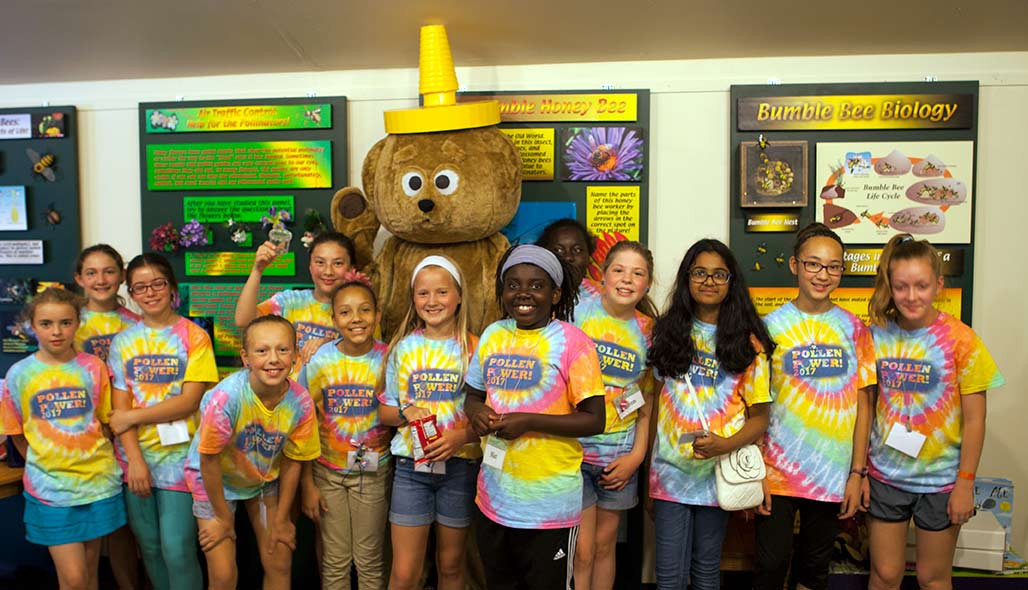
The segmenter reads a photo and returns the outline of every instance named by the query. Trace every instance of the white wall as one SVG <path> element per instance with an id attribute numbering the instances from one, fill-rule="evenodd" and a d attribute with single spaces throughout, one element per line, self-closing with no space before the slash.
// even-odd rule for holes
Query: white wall
<path id="1" fill-rule="evenodd" d="M 584 89 L 611 83 L 619 88 L 649 88 L 652 92 L 651 131 L 650 245 L 656 254 L 658 293 L 663 295 L 688 244 L 705 235 L 727 240 L 729 207 L 728 92 L 730 84 L 761 84 L 774 77 L 785 83 L 916 81 L 933 74 L 940 80 L 978 80 L 982 83 L 979 121 L 974 326 L 994 355 L 1009 383 L 990 397 L 990 414 L 985 453 L 979 474 L 1013 478 L 1020 497 L 1013 544 L 1022 555 L 1028 553 L 1028 455 L 1025 451 L 1023 391 L 1028 387 L 1028 320 L 1028 281 L 1015 253 L 1026 246 L 1015 237 L 1025 230 L 1028 208 L 1024 174 L 1028 149 L 1028 53 L 710 60 L 459 68 L 458 77 L 468 90 Z M 0 86 L 0 107 L 73 104 L 79 108 L 84 243 L 106 241 L 130 256 L 140 251 L 137 103 L 146 101 L 302 96 L 311 90 L 322 96 L 349 96 L 349 136 L 351 181 L 357 183 L 363 155 L 383 134 L 382 111 L 416 105 L 417 70 L 407 69 L 32 85 Z"/>

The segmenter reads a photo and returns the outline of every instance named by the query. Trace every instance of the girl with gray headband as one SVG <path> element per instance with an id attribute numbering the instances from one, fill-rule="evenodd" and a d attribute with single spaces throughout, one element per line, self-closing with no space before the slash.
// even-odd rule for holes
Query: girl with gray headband
<path id="1" fill-rule="evenodd" d="M 577 286 L 571 273 L 552 252 L 531 244 L 510 249 L 501 261 L 497 274 L 497 296 L 506 317 L 485 328 L 467 373 L 465 410 L 477 435 L 486 437 L 483 447 L 485 455 L 477 483 L 475 524 L 479 549 L 489 587 L 569 588 L 582 505 L 581 446 L 576 438 L 600 433 L 604 427 L 604 389 L 596 347 L 587 335 L 571 323 Z"/>

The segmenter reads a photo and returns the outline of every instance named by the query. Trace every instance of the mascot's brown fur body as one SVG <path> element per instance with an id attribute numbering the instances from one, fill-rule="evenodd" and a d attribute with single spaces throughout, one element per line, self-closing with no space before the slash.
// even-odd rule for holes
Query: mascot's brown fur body
<path id="1" fill-rule="evenodd" d="M 465 130 L 407 134 L 390 134 L 375 144 L 365 159 L 361 176 L 367 200 L 356 187 L 347 187 L 336 193 L 332 203 L 332 221 L 336 229 L 356 240 L 358 261 L 377 284 L 382 312 L 382 334 L 387 339 L 397 330 L 409 305 L 411 273 L 418 262 L 429 254 L 443 254 L 457 262 L 464 276 L 463 301 L 469 312 L 469 329 L 477 334 L 500 315 L 495 299 L 495 270 L 509 243 L 498 231 L 510 222 L 517 210 L 521 191 L 521 161 L 517 149 L 509 138 L 494 126 Z M 373 246 L 380 224 L 392 234 L 378 255 L 372 260 Z"/>

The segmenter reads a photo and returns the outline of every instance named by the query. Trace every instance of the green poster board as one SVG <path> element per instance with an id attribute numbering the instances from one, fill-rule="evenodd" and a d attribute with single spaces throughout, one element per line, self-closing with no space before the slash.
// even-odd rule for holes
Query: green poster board
<path id="1" fill-rule="evenodd" d="M 202 299 L 208 304 L 216 300 L 218 305 L 194 305 L 186 311 L 215 333 L 219 366 L 236 363 L 237 331 L 232 321 L 235 299 L 251 268 L 255 249 L 268 238 L 261 221 L 272 212 L 289 214 L 286 226 L 293 234 L 288 253 L 276 260 L 263 276 L 261 300 L 281 289 L 309 286 L 309 255 L 302 242 L 306 214 L 315 210 L 327 227 L 331 228 L 330 205 L 334 191 L 348 184 L 347 151 L 347 113 L 345 97 L 317 97 L 140 103 L 138 111 L 141 203 L 141 251 L 149 251 L 152 230 L 170 221 L 178 230 L 193 219 L 204 225 L 211 243 L 166 254 L 184 287 L 182 296 L 216 291 L 219 297 Z M 233 241 L 228 222 L 245 225 L 248 232 L 239 232 L 240 242 Z"/>
<path id="2" fill-rule="evenodd" d="M 730 165 L 730 244 L 743 270 L 758 312 L 765 313 L 795 297 L 795 281 L 788 264 L 797 230 L 816 220 L 827 224 L 846 242 L 845 269 L 840 288 L 832 295 L 837 304 L 864 318 L 881 250 L 890 237 L 901 231 L 932 242 L 940 250 L 947 287 L 935 304 L 970 325 L 973 289 L 974 211 L 978 196 L 976 159 L 978 82 L 905 83 L 768 85 L 731 86 Z"/>

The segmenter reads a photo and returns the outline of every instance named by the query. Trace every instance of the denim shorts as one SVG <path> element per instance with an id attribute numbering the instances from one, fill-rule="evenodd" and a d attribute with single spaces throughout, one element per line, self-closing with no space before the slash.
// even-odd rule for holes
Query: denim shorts
<path id="1" fill-rule="evenodd" d="M 869 514 L 877 519 L 888 522 L 908 522 L 912 517 L 917 528 L 928 531 L 942 531 L 952 526 L 947 510 L 950 492 L 929 493 L 923 494 L 907 492 L 869 477 L 870 493 Z"/>
<path id="2" fill-rule="evenodd" d="M 215 517 L 215 512 L 213 507 L 209 500 L 201 500 L 194 495 L 192 511 L 194 517 L 204 520 L 213 520 Z M 270 496 L 277 496 L 279 492 L 279 479 L 265 484 L 263 491 L 263 495 Z M 237 500 L 226 500 L 230 511 L 234 514 L 236 509 Z M 259 495 L 254 497 L 261 497 Z"/>
<path id="3" fill-rule="evenodd" d="M 471 525 L 474 512 L 474 501 L 480 461 L 454 457 L 446 461 L 446 474 L 433 474 L 414 471 L 414 462 L 411 458 L 396 456 L 389 520 L 392 524 L 411 527 L 424 526 L 436 522 L 451 528 L 466 528 Z"/>
<path id="4" fill-rule="evenodd" d="M 600 482 L 604 467 L 594 465 L 582 462 L 581 470 L 583 481 L 583 500 L 582 505 L 583 509 L 596 505 L 604 510 L 617 511 L 630 509 L 637 505 L 638 470 L 634 473 L 624 488 L 618 491 L 604 489 Z"/>

